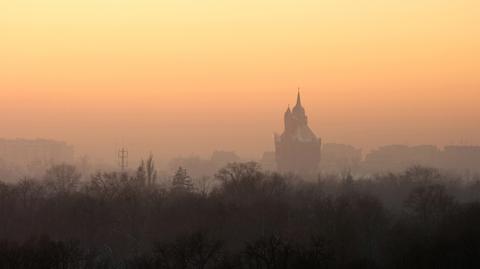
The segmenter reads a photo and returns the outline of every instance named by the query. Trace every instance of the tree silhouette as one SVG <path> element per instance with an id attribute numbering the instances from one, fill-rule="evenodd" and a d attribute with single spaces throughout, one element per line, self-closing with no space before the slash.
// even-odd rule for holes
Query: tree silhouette
<path id="1" fill-rule="evenodd" d="M 51 192 L 57 194 L 63 194 L 73 192 L 78 188 L 81 175 L 77 170 L 75 166 L 66 164 L 62 164 L 58 165 L 55 165 L 48 169 L 45 174 L 44 178 L 46 185 L 47 189 Z"/>
<path id="2" fill-rule="evenodd" d="M 188 193 L 193 191 L 193 185 L 192 181 L 185 168 L 179 167 L 172 179 L 172 191 L 175 193 Z"/>
<path id="3" fill-rule="evenodd" d="M 146 175 L 147 185 L 150 186 L 154 185 L 156 183 L 157 177 L 157 172 L 155 168 L 155 164 L 153 159 L 153 155 L 151 154 L 150 154 L 145 164 L 146 168 Z"/>
<path id="4" fill-rule="evenodd" d="M 405 207 L 407 212 L 424 223 L 433 222 L 438 222 L 452 210 L 454 206 L 454 198 L 447 194 L 444 186 L 436 184 L 432 185 L 422 186 L 413 190 L 405 202 Z"/>

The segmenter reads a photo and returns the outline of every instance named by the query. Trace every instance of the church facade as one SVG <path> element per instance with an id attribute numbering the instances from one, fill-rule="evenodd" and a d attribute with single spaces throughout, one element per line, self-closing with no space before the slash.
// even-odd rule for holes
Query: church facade
<path id="1" fill-rule="evenodd" d="M 275 156 L 277 168 L 280 172 L 290 172 L 298 174 L 313 174 L 318 172 L 321 154 L 321 139 L 317 137 L 308 125 L 308 119 L 301 103 L 301 96 L 298 92 L 296 106 L 291 110 L 289 106 L 284 115 L 284 132 L 280 135 L 275 134 L 274 140 L 275 144 Z"/>

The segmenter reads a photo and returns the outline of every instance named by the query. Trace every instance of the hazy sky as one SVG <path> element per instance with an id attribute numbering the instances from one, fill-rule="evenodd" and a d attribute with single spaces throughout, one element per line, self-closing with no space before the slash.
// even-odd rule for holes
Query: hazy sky
<path id="1" fill-rule="evenodd" d="M 205 155 L 216 149 L 234 150 L 243 155 L 258 156 L 265 150 L 273 150 L 272 133 L 282 131 L 282 114 L 289 103 L 295 103 L 296 87 L 300 87 L 312 128 L 324 141 L 353 144 L 366 149 L 382 144 L 398 143 L 419 144 L 480 143 L 480 0 L 400 0 L 396 1 L 354 0 L 240 0 L 170 0 L 0 0 L 0 137 L 42 137 L 66 140 L 76 146 L 78 153 L 110 158 L 121 143 L 126 143 L 134 155 L 145 154 L 150 150 L 161 156 L 200 154 Z"/>

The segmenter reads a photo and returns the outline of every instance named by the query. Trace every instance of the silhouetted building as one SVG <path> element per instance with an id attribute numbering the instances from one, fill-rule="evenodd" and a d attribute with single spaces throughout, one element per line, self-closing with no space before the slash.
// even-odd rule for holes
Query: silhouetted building
<path id="1" fill-rule="evenodd" d="M 454 145 L 449 145 L 451 146 L 446 146 L 441 154 L 440 159 L 439 166 L 447 169 L 454 170 L 458 172 L 467 172 L 480 173 L 480 146 Z"/>
<path id="2" fill-rule="evenodd" d="M 210 177 L 214 176 L 217 171 L 229 163 L 237 162 L 241 162 L 242 160 L 235 152 L 231 151 L 224 151 L 218 150 L 213 152 L 210 159 L 205 159 L 197 156 L 183 157 L 178 157 L 173 159 L 169 162 L 168 166 L 170 170 L 175 171 L 178 167 L 182 167 L 188 170 L 189 176 L 190 174 L 193 178 L 204 177 Z"/>
<path id="3" fill-rule="evenodd" d="M 0 138 L 0 180 L 9 181 L 17 179 L 25 176 L 34 177 L 44 173 L 45 169 L 46 169 L 53 165 L 63 163 L 74 163 L 74 148 L 64 142 L 40 139 L 33 140 L 21 139 L 4 139 Z"/>
<path id="4" fill-rule="evenodd" d="M 8 162 L 14 164 L 28 165 L 35 163 L 46 165 L 51 165 L 65 162 L 68 163 L 72 163 L 74 159 L 74 150 L 72 146 L 66 144 L 65 142 L 41 139 L 32 140 L 22 139 L 9 140 L 7 139 L 0 139 L 0 159 L 3 159 Z"/>
<path id="5" fill-rule="evenodd" d="M 235 152 L 231 151 L 220 151 L 218 150 L 213 152 L 210 159 L 213 165 L 218 168 L 222 167 L 228 164 L 229 163 L 240 162 L 240 158 Z"/>
<path id="6" fill-rule="evenodd" d="M 363 166 L 365 171 L 372 172 L 400 172 L 414 165 L 431 166 L 437 166 L 440 154 L 440 150 L 434 145 L 419 145 L 415 146 L 399 145 L 386 145 L 374 150 L 367 154 Z"/>
<path id="7" fill-rule="evenodd" d="M 454 171 L 461 174 L 476 173 L 480 173 L 480 146 L 455 145 L 445 146 L 443 150 L 433 145 L 419 145 L 415 146 L 399 145 L 387 145 L 374 150 L 367 154 L 362 164 L 362 170 L 368 173 L 385 172 L 400 172 L 412 166 L 417 165 L 433 167 Z"/>
<path id="8" fill-rule="evenodd" d="M 276 161 L 275 152 L 271 151 L 268 151 L 263 153 L 261 158 L 259 162 L 262 168 L 266 170 L 272 171 L 276 170 Z"/>
<path id="9" fill-rule="evenodd" d="M 303 174 L 308 174 L 317 172 L 320 160 L 321 141 L 308 126 L 308 120 L 303 107 L 302 108 L 300 93 L 297 94 L 297 103 L 293 109 L 288 108 L 284 115 L 284 120 L 285 128 L 284 132 L 280 135 L 275 134 L 275 151 L 277 167 L 278 170 L 284 172 L 291 172 Z"/>
<path id="10" fill-rule="evenodd" d="M 321 172 L 333 173 L 346 172 L 344 171 L 356 172 L 359 168 L 362 161 L 362 150 L 354 147 L 350 145 L 331 143 L 322 144 L 321 154 L 322 158 L 321 163 Z"/>

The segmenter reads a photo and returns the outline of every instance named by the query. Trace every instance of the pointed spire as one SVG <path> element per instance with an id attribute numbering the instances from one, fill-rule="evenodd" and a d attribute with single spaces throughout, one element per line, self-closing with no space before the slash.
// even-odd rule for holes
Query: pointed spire
<path id="1" fill-rule="evenodd" d="M 300 107 L 302 106 L 301 103 L 300 88 L 298 88 L 297 99 L 297 101 L 296 106 Z"/>
<path id="2" fill-rule="evenodd" d="M 289 104 L 286 112 L 290 113 L 291 111 L 290 106 Z"/>
<path id="3" fill-rule="evenodd" d="M 305 115 L 305 111 L 301 103 L 301 99 L 300 90 L 298 87 L 297 100 L 295 107 L 292 109 L 292 113 L 297 115 L 301 115 L 303 117 Z"/>

